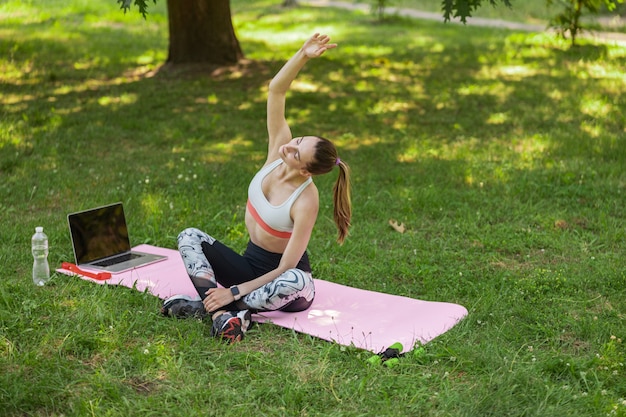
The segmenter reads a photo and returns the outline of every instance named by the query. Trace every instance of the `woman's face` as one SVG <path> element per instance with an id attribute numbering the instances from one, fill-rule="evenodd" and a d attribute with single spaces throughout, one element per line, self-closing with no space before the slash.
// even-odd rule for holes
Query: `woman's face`
<path id="1" fill-rule="evenodd" d="M 307 165 L 314 160 L 316 143 L 320 140 L 313 136 L 303 136 L 294 138 L 286 144 L 280 147 L 279 151 L 280 156 L 287 165 L 292 168 L 306 170 Z"/>

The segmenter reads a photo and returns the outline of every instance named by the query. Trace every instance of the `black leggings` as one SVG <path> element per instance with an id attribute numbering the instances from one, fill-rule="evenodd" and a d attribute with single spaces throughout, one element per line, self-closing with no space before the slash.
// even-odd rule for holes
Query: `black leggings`
<path id="1" fill-rule="evenodd" d="M 188 274 L 202 299 L 208 289 L 216 287 L 218 283 L 226 288 L 250 281 L 276 268 L 283 254 L 269 252 L 250 242 L 242 256 L 205 233 L 195 228 L 189 228 L 180 233 L 178 237 L 179 251 L 183 258 Z M 246 295 L 238 302 L 233 303 L 223 308 L 228 310 L 249 309 L 256 311 L 266 311 L 279 310 L 292 312 L 305 310 L 311 305 L 315 292 L 308 255 L 305 253 L 296 268 L 288 270 L 272 281 Z"/>

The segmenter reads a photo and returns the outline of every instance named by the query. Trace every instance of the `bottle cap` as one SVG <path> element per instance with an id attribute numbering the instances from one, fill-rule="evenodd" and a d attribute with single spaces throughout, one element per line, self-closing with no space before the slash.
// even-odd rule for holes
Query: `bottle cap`
<path id="1" fill-rule="evenodd" d="M 39 226 L 35 228 L 36 233 L 40 233 L 43 232 L 43 227 Z"/>

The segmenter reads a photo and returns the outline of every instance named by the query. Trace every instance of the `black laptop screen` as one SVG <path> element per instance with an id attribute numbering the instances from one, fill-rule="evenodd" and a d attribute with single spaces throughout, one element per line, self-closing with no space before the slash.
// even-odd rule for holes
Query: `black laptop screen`
<path id="1" fill-rule="evenodd" d="M 130 251 L 130 242 L 122 204 L 116 204 L 69 215 L 68 220 L 77 263 L 82 264 L 105 258 Z"/>

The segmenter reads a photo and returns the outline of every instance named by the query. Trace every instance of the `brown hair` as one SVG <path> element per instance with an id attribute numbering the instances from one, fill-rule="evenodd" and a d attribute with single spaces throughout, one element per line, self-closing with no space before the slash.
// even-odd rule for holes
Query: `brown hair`
<path id="1" fill-rule="evenodd" d="M 350 169 L 348 165 L 338 157 L 337 149 L 332 142 L 325 138 L 317 136 L 313 136 L 319 139 L 315 147 L 315 154 L 313 160 L 307 164 L 306 170 L 313 175 L 320 175 L 330 172 L 336 165 L 339 169 L 339 174 L 333 188 L 333 200 L 334 210 L 333 215 L 335 224 L 338 230 L 338 236 L 337 240 L 341 245 L 347 236 L 350 225 L 352 212 L 350 190 Z"/>

